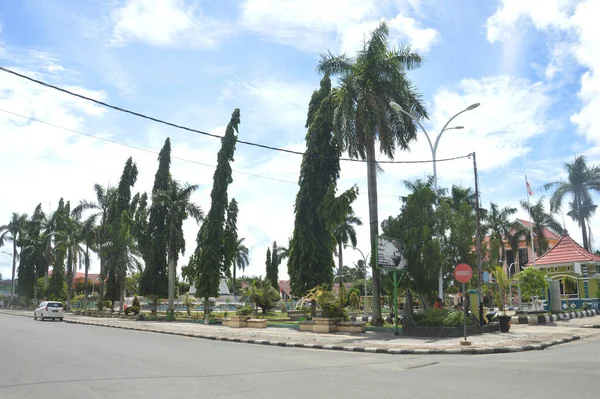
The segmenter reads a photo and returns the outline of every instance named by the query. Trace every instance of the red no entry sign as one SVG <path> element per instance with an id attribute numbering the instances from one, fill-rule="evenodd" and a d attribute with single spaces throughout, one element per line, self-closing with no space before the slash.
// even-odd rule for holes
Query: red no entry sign
<path id="1" fill-rule="evenodd" d="M 462 263 L 458 265 L 457 265 L 454 270 L 454 276 L 456 280 L 462 283 L 464 283 L 468 282 L 472 278 L 473 274 L 472 268 L 467 264 L 466 263 Z"/>

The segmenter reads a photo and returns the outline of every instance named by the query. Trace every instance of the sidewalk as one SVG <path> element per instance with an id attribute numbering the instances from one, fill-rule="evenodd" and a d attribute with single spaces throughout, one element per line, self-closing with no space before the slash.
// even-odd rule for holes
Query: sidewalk
<path id="1" fill-rule="evenodd" d="M 548 347 L 600 334 L 600 330 L 581 327 L 600 323 L 600 316 L 591 317 L 586 319 L 574 319 L 547 325 L 512 325 L 509 333 L 491 333 L 467 337 L 472 346 L 460 346 L 461 338 L 423 338 L 396 336 L 387 332 L 369 332 L 362 334 L 336 333 L 324 334 L 305 332 L 283 328 L 252 329 L 248 328 L 236 329 L 215 325 L 206 326 L 200 323 L 135 321 L 122 319 L 109 319 L 89 317 L 66 314 L 64 320 L 68 323 L 117 328 L 233 342 L 290 347 L 395 354 L 481 354 L 519 352 L 533 350 L 542 350 Z M 0 310 L 0 314 L 7 314 L 32 317 L 32 312 Z"/>

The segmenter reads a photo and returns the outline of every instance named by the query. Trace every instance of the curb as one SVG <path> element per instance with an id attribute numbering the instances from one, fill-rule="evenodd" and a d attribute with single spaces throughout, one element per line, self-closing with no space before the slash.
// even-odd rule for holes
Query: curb
<path id="1" fill-rule="evenodd" d="M 514 316 L 510 319 L 512 324 L 525 324 L 540 325 L 549 324 L 554 322 L 568 320 L 577 318 L 592 317 L 600 314 L 600 310 L 591 309 L 593 310 L 576 311 L 574 312 L 563 313 L 548 315 L 531 315 L 523 314 Z"/>
<path id="2" fill-rule="evenodd" d="M 216 341 L 285 347 L 341 351 L 386 354 L 397 355 L 433 355 L 444 354 L 455 355 L 459 354 L 466 355 L 510 353 L 537 350 L 543 350 L 549 347 L 582 339 L 580 336 L 575 335 L 560 339 L 544 342 L 519 346 L 476 348 L 423 349 L 380 348 L 344 345 L 322 344 L 316 344 L 292 342 L 263 340 L 225 337 L 221 336 L 186 333 L 147 329 L 128 326 L 119 326 L 96 323 L 91 322 L 65 319 L 64 323 L 87 325 L 155 333 L 205 339 Z"/>

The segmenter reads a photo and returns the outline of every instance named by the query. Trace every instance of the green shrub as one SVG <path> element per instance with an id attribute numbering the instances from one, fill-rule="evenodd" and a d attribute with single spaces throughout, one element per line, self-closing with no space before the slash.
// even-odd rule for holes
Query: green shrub
<path id="1" fill-rule="evenodd" d="M 138 306 L 132 306 L 127 308 L 132 310 L 131 311 L 134 315 L 138 315 L 140 312 L 140 307 Z"/>
<path id="2" fill-rule="evenodd" d="M 132 301 L 132 306 L 135 307 L 141 308 L 141 305 L 139 300 L 137 296 L 138 295 L 134 296 L 133 303 Z"/>
<path id="3" fill-rule="evenodd" d="M 127 315 L 128 316 L 132 311 L 132 307 L 127 307 L 124 312 L 126 316 Z"/>
<path id="4" fill-rule="evenodd" d="M 103 303 L 104 308 L 112 308 L 112 302 L 109 300 L 105 300 Z"/>
<path id="5" fill-rule="evenodd" d="M 416 324 L 421 326 L 442 327 L 456 327 L 464 324 L 463 311 L 456 311 L 448 309 L 438 309 L 434 308 L 426 310 L 421 314 L 415 315 L 415 320 Z M 470 320 L 468 318 L 466 323 L 470 324 Z"/>
<path id="6" fill-rule="evenodd" d="M 239 315 L 244 316 L 248 316 L 252 314 L 252 308 L 249 306 L 245 306 L 237 310 L 236 314 Z"/>

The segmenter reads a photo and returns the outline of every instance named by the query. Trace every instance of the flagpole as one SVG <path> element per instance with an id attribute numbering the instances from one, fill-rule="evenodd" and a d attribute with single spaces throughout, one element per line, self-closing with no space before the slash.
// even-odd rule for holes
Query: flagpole
<path id="1" fill-rule="evenodd" d="M 525 175 L 526 184 L 527 198 L 528 207 L 529 221 L 530 238 L 531 242 L 531 246 L 533 258 L 533 266 L 535 266 L 535 262 L 537 257 L 535 252 L 534 245 L 534 238 L 532 230 L 531 210 L 530 203 L 530 191 L 531 189 L 527 180 L 527 176 Z"/>

